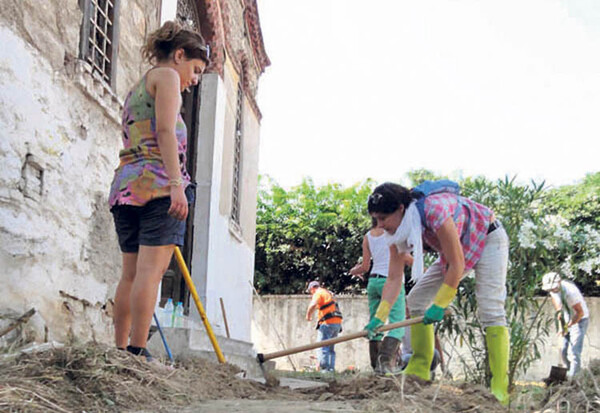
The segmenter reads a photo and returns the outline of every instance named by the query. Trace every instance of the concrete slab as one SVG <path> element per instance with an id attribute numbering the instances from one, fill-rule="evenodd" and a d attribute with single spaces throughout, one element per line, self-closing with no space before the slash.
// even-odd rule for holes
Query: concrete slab
<path id="1" fill-rule="evenodd" d="M 279 377 L 279 387 L 287 387 L 293 390 L 298 389 L 306 389 L 323 387 L 327 387 L 328 383 L 321 382 L 309 380 L 285 377 Z M 241 374 L 237 378 L 255 381 L 264 384 L 267 382 L 263 377 L 247 377 Z"/>
<path id="2" fill-rule="evenodd" d="M 326 413 L 339 413 L 363 411 L 355 409 L 351 402 L 330 402 L 296 401 L 264 400 L 248 400 L 219 400 L 200 402 L 178 412 L 191 413 L 198 413 L 202 412 L 213 413 L 257 413 L 274 412 L 297 413 L 309 413 L 313 412 Z"/>
<path id="3" fill-rule="evenodd" d="M 288 387 L 293 390 L 298 389 L 306 389 L 324 387 L 328 387 L 328 383 L 321 382 L 301 379 L 292 378 L 284 377 L 279 378 L 280 383 L 280 387 Z"/>

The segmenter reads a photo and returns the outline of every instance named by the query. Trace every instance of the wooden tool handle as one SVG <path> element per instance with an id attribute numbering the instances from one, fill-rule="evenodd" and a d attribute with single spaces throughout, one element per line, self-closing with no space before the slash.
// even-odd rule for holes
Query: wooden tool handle
<path id="1" fill-rule="evenodd" d="M 368 332 L 363 330 L 358 332 L 345 335 L 293 348 L 288 349 L 266 354 L 259 353 L 257 356 L 261 363 L 268 360 L 306 351 L 351 340 L 358 338 L 367 336 Z M 408 326 L 420 323 L 424 320 L 422 316 L 398 322 L 385 325 L 378 329 L 379 332 L 383 332 L 394 329 Z"/>

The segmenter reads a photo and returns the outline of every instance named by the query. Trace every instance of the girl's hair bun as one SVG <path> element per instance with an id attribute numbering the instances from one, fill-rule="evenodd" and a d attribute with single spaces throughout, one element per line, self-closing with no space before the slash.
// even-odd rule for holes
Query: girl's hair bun
<path id="1" fill-rule="evenodd" d="M 197 32 L 183 27 L 180 23 L 173 21 L 167 21 L 161 27 L 150 34 L 147 39 L 145 44 L 142 48 L 142 56 L 151 64 L 167 60 L 171 57 L 173 52 L 183 48 L 187 59 L 193 59 L 198 58 L 203 60 L 207 65 L 210 64 L 209 53 L 209 49 L 201 34 Z"/>

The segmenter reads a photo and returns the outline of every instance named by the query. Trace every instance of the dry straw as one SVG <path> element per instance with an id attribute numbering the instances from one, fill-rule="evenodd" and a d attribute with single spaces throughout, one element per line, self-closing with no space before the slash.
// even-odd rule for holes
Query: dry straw
<path id="1" fill-rule="evenodd" d="M 409 376 L 379 378 L 371 375 L 333 376 L 326 387 L 293 391 L 285 388 L 273 388 L 254 382 L 237 378 L 238 368 L 203 359 L 178 361 L 177 368 L 173 370 L 159 364 L 148 363 L 143 359 L 105 345 L 87 344 L 27 353 L 14 351 L 0 360 L 0 411 L 23 412 L 73 412 L 172 411 L 210 399 L 262 399 L 345 402 L 360 411 L 395 412 L 506 412 L 485 387 L 468 383 L 453 381 L 446 377 L 430 384 Z M 515 396 L 510 411 L 547 412 L 600 412 L 600 360 L 595 360 L 573 380 L 560 386 L 554 386 L 541 391 L 540 397 L 534 399 L 526 395 Z"/>
<path id="2" fill-rule="evenodd" d="M 0 411 L 58 412 L 105 411 L 122 411 L 126 409 L 138 409 L 151 406 L 154 412 L 201 400 L 225 398 L 241 398 L 266 392 L 265 387 L 257 383 L 236 379 L 235 374 L 240 370 L 230 365 L 223 365 L 203 359 L 190 360 L 179 363 L 177 369 L 170 369 L 158 363 L 149 363 L 139 357 L 100 344 L 89 344 L 78 346 L 66 346 L 61 348 L 23 354 L 13 357 L 5 357 L 0 363 Z"/>

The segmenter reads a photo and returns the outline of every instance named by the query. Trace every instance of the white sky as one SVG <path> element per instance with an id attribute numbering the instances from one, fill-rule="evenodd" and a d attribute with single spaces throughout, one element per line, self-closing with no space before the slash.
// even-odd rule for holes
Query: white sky
<path id="1" fill-rule="evenodd" d="M 350 185 L 370 177 L 379 182 L 400 180 L 411 169 L 426 168 L 442 174 L 484 175 L 490 179 L 517 174 L 520 182 L 545 179 L 551 185 L 574 183 L 588 173 L 600 170 L 600 0 L 369 0 L 257 0 L 266 50 L 272 62 L 259 82 L 258 102 L 263 114 L 259 170 L 286 187 L 300 183 L 303 177 L 311 177 L 319 186 L 330 181 Z"/>

